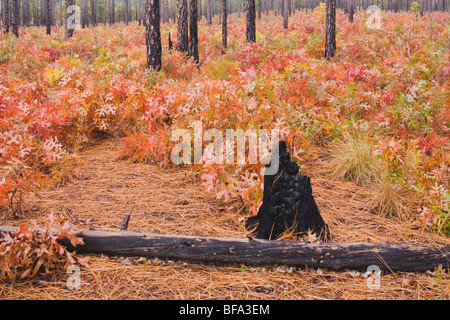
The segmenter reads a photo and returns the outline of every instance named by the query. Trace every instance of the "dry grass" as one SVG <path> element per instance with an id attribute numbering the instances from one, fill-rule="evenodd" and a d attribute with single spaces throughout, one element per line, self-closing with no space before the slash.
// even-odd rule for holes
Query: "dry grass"
<path id="1" fill-rule="evenodd" d="M 373 145 L 367 137 L 353 136 L 345 140 L 338 142 L 332 149 L 332 157 L 330 161 L 333 168 L 333 174 L 338 178 L 342 180 L 354 181 L 356 183 L 360 185 L 370 185 L 379 180 L 380 180 L 381 170 L 379 161 L 372 156 L 373 149 Z"/>
<path id="2" fill-rule="evenodd" d="M 377 212 L 385 216 L 397 217 L 403 220 L 406 220 L 410 214 L 409 206 L 410 208 L 411 206 L 406 205 L 408 197 L 403 190 L 394 184 L 386 177 L 382 177 L 381 180 L 375 183 L 371 190 L 369 206 L 373 208 L 376 208 Z"/>
<path id="3" fill-rule="evenodd" d="M 355 136 L 339 142 L 331 148 L 330 166 L 333 168 L 332 173 L 336 178 L 353 182 L 360 186 L 370 187 L 368 206 L 383 216 L 396 217 L 403 219 L 407 219 L 410 212 L 408 204 L 409 201 L 406 193 L 388 179 L 387 174 L 380 166 L 380 161 L 372 155 L 374 145 L 367 137 Z"/>
<path id="4" fill-rule="evenodd" d="M 29 280 L 12 283 L 0 281 L 0 299 L 419 299 L 450 298 L 450 282 L 446 273 L 440 283 L 432 273 L 391 273 L 382 275 L 380 290 L 369 290 L 364 275 L 353 271 L 336 272 L 327 270 L 299 269 L 286 266 L 261 267 L 197 264 L 166 260 L 137 258 L 111 257 L 93 254 L 90 258 L 90 267 L 81 269 L 81 289 L 69 290 L 66 285 L 68 275 L 62 272 Z M 76 174 L 73 181 L 42 193 L 41 198 L 32 199 L 26 205 L 27 210 L 20 220 L 12 220 L 4 212 L 0 224 L 17 225 L 22 221 L 34 220 L 46 222 L 46 212 L 60 213 L 71 217 L 76 229 L 117 230 L 124 216 L 131 213 L 129 230 L 134 231 L 159 233 L 244 238 L 247 233 L 244 227 L 246 215 L 238 207 L 238 203 L 223 203 L 204 191 L 195 173 L 187 169 L 163 169 L 150 165 L 116 160 L 111 151 L 117 141 L 107 141 L 80 154 L 80 161 L 73 169 Z M 350 242 L 398 242 L 422 244 L 450 244 L 450 239 L 417 229 L 410 223 L 377 215 L 366 207 L 371 189 L 332 178 L 330 166 L 322 157 L 315 161 L 302 164 L 301 172 L 312 178 L 314 195 L 324 218 L 330 227 L 333 241 Z"/>

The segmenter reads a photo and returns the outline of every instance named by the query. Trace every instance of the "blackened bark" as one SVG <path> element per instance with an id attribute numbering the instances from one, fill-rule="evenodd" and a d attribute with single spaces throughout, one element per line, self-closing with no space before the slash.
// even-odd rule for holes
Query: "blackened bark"
<path id="1" fill-rule="evenodd" d="M 41 25 L 44 26 L 46 25 L 46 11 L 45 4 L 46 0 L 40 0 L 40 17 Z"/>
<path id="2" fill-rule="evenodd" d="M 29 27 L 29 23 L 30 19 L 29 14 L 29 1 L 27 0 L 23 0 L 22 6 L 23 10 L 22 20 L 23 26 Z"/>
<path id="3" fill-rule="evenodd" d="M 288 19 L 289 15 L 288 14 L 288 0 L 282 0 L 283 10 L 283 26 L 286 30 L 288 27 Z"/>
<path id="4" fill-rule="evenodd" d="M 95 27 L 97 24 L 97 17 L 96 2 L 95 0 L 91 0 L 91 7 L 92 21 L 92 25 Z"/>
<path id="5" fill-rule="evenodd" d="M 3 19 L 2 24 L 3 22 L 4 34 L 9 33 L 10 25 L 10 0 L 3 0 L 2 3 L 3 7 L 2 9 Z"/>
<path id="6" fill-rule="evenodd" d="M 194 60 L 197 64 L 199 62 L 198 39 L 198 27 L 197 23 L 198 21 L 197 16 L 198 12 L 197 5 L 197 0 L 189 0 L 189 22 L 190 44 L 190 55 Z"/>
<path id="7" fill-rule="evenodd" d="M 20 11 L 19 4 L 19 0 L 11 0 L 11 6 L 12 4 L 11 11 L 11 21 L 12 33 L 17 37 L 19 37 L 18 31 L 19 27 Z"/>
<path id="8" fill-rule="evenodd" d="M 123 9 L 122 7 L 123 15 L 123 22 L 127 25 L 128 25 L 128 21 L 127 8 L 128 4 L 127 0 L 123 0 Z"/>
<path id="9" fill-rule="evenodd" d="M 222 43 L 223 51 L 221 52 L 225 53 L 227 48 L 227 24 L 228 12 L 226 4 L 227 2 L 226 0 L 222 0 L 222 10 L 223 8 L 222 15 L 223 15 L 222 22 Z"/>
<path id="10" fill-rule="evenodd" d="M 128 5 L 127 8 L 127 13 L 128 19 L 127 17 L 128 22 L 131 22 L 132 21 L 131 8 L 131 0 L 127 0 Z M 160 3 L 160 8 L 161 6 L 161 1 Z"/>
<path id="11" fill-rule="evenodd" d="M 226 263 L 251 266 L 256 265 L 278 265 L 283 264 L 292 266 L 316 268 L 325 268 L 333 270 L 353 269 L 367 271 L 369 266 L 374 265 L 387 272 L 400 271 L 415 272 L 433 270 L 438 267 L 449 269 L 450 247 L 441 245 L 425 245 L 394 243 L 365 243 L 361 242 L 349 243 L 328 242 L 324 243 L 312 243 L 296 241 L 285 241 L 261 240 L 250 238 L 221 238 L 155 234 L 124 231 L 113 232 L 107 231 L 83 230 L 85 231 L 73 231 L 73 235 L 82 239 L 84 244 L 74 247 L 68 238 L 58 239 L 58 242 L 70 251 L 76 250 L 76 254 L 105 254 L 113 256 L 142 256 L 152 258 L 156 257 L 164 259 L 178 259 L 195 262 Z M 17 227 L 0 226 L 0 238 L 5 232 L 10 234 L 18 229 Z"/>
<path id="12" fill-rule="evenodd" d="M 43 0 L 45 1 L 45 5 L 46 19 L 45 18 L 46 24 L 46 34 L 49 35 L 51 34 L 51 0 Z"/>
<path id="13" fill-rule="evenodd" d="M 81 26 L 82 28 L 89 27 L 89 23 L 88 10 L 87 0 L 81 0 L 80 3 L 81 9 L 80 7 L 81 15 Z"/>
<path id="14" fill-rule="evenodd" d="M 168 38 L 168 49 L 171 50 L 173 49 L 173 44 L 171 40 L 171 35 L 169 31 Z"/>
<path id="15" fill-rule="evenodd" d="M 212 23 L 212 0 L 206 0 L 206 7 L 205 14 L 207 21 L 208 25 L 211 25 Z"/>
<path id="16" fill-rule="evenodd" d="M 351 0 L 350 3 L 349 18 L 349 22 L 353 23 L 354 19 L 354 4 L 353 0 Z"/>
<path id="17" fill-rule="evenodd" d="M 112 1 L 111 8 L 111 20 L 112 24 L 115 24 L 115 0 L 110 0 Z"/>
<path id="18" fill-rule="evenodd" d="M 300 235 L 306 234 L 309 230 L 318 235 L 321 240 L 326 241 L 330 238 L 328 227 L 322 218 L 313 196 L 311 182 L 309 177 L 299 174 L 299 169 L 296 162 L 292 161 L 286 145 L 284 141 L 280 141 L 276 152 L 272 154 L 271 161 L 269 170 L 278 167 L 276 174 L 268 174 L 266 169 L 264 179 L 263 202 L 256 216 L 249 218 L 246 222 L 246 228 L 256 235 L 257 238 L 268 239 L 276 239 L 281 235 L 288 231 Z"/>
<path id="19" fill-rule="evenodd" d="M 252 42 L 256 42 L 256 27 L 255 4 L 255 0 L 246 0 L 246 41 L 247 43 Z"/>
<path id="20" fill-rule="evenodd" d="M 188 53 L 189 48 L 188 27 L 187 4 L 187 0 L 178 0 L 177 5 L 177 47 L 179 51 Z"/>
<path id="21" fill-rule="evenodd" d="M 67 34 L 66 32 L 67 38 L 68 38 L 72 37 L 74 32 L 75 24 L 75 18 L 74 13 L 75 15 L 75 10 L 72 9 L 75 7 L 73 7 L 69 9 L 71 6 L 75 5 L 75 0 L 66 0 L 66 22 L 65 27 L 67 30 Z"/>
<path id="22" fill-rule="evenodd" d="M 107 23 L 107 0 L 104 0 L 103 7 L 103 23 L 105 27 Z"/>
<path id="23" fill-rule="evenodd" d="M 326 0 L 326 30 L 325 53 L 325 58 L 328 59 L 332 58 L 335 54 L 336 46 L 336 9 L 335 4 L 336 6 L 336 0 Z"/>
<path id="24" fill-rule="evenodd" d="M 258 0 L 258 20 L 261 20 L 262 14 L 262 0 Z"/>
<path id="25" fill-rule="evenodd" d="M 160 24 L 160 15 L 159 0 L 146 0 L 146 36 L 147 58 L 147 67 L 154 70 L 160 70 L 162 62 L 161 61 L 162 49 L 161 45 Z"/>

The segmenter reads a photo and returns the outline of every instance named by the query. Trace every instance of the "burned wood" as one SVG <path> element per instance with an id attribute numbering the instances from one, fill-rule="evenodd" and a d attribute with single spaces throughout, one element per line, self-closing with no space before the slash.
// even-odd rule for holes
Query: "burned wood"
<path id="1" fill-rule="evenodd" d="M 449 268 L 450 262 L 450 247 L 391 243 L 325 243 L 309 243 L 293 241 L 283 241 L 251 239 L 200 237 L 172 235 L 165 235 L 124 231 L 115 232 L 86 230 L 74 232 L 74 235 L 83 239 L 84 245 L 78 245 L 75 249 L 66 238 L 60 241 L 69 249 L 81 254 L 91 253 L 118 256 L 136 256 L 166 258 L 197 262 L 255 265 L 272 265 L 283 264 L 300 267 L 325 268 L 335 270 L 352 269 L 365 270 L 372 265 L 377 265 L 381 270 L 394 271 L 406 271 L 410 272 L 431 270 L 441 265 L 445 268 Z M 17 228 L 11 227 L 0 227 L 0 232 L 12 232 Z"/>
<path id="2" fill-rule="evenodd" d="M 126 231 L 128 228 L 128 226 L 131 215 L 126 215 L 123 220 L 121 224 L 121 231 Z"/>
<path id="3" fill-rule="evenodd" d="M 291 158 L 284 141 L 280 141 L 278 145 L 278 150 L 272 154 L 271 163 L 266 167 L 271 167 L 274 163 L 278 164 L 278 169 L 276 174 L 267 174 L 267 168 L 264 178 L 263 202 L 256 216 L 249 218 L 246 223 L 246 228 L 255 233 L 255 238 L 268 239 L 275 239 L 285 232 L 293 232 L 298 235 L 306 234 L 309 230 L 318 235 L 322 241 L 330 240 L 330 236 L 328 228 L 321 216 L 312 194 L 312 190 L 310 178 L 304 175 L 299 174 L 299 167 Z"/>

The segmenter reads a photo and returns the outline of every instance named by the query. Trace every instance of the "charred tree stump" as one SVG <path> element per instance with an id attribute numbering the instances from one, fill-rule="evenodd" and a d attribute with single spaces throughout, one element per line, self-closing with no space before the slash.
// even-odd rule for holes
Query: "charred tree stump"
<path id="1" fill-rule="evenodd" d="M 326 241 L 329 237 L 329 233 L 328 228 L 321 216 L 312 194 L 312 190 L 310 178 L 304 175 L 299 174 L 299 169 L 296 163 L 292 161 L 285 142 L 280 140 L 278 147 L 278 153 L 274 152 L 272 156 L 271 163 L 278 162 L 278 172 L 274 175 L 267 174 L 267 168 L 264 178 L 264 185 L 263 202 L 257 215 L 249 218 L 246 222 L 246 229 L 254 231 L 256 238 L 265 239 L 275 239 L 288 230 L 300 235 L 304 235 L 309 230 L 318 235 L 322 241 Z M 274 157 L 278 154 L 278 158 Z"/>

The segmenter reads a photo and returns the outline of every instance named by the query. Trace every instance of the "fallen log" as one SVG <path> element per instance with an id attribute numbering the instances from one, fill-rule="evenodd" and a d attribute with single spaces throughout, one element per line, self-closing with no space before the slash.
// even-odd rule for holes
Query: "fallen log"
<path id="1" fill-rule="evenodd" d="M 136 256 L 178 259 L 197 262 L 225 263 L 251 265 L 273 265 L 282 264 L 300 267 L 326 268 L 334 270 L 352 269 L 365 270 L 372 265 L 378 266 L 381 270 L 394 271 L 406 271 L 411 272 L 432 270 L 440 265 L 444 268 L 449 268 L 450 262 L 450 247 L 440 246 L 431 246 L 395 243 L 340 243 L 336 242 L 310 243 L 291 241 L 264 240 L 249 238 L 242 239 L 167 235 L 121 231 L 116 232 L 84 230 L 85 231 L 75 231 L 74 235 L 83 239 L 84 245 L 78 245 L 75 249 L 66 238 L 60 241 L 69 249 L 81 254 L 91 253 L 118 256 Z M 17 228 L 0 226 L 0 232 L 12 232 Z"/>

